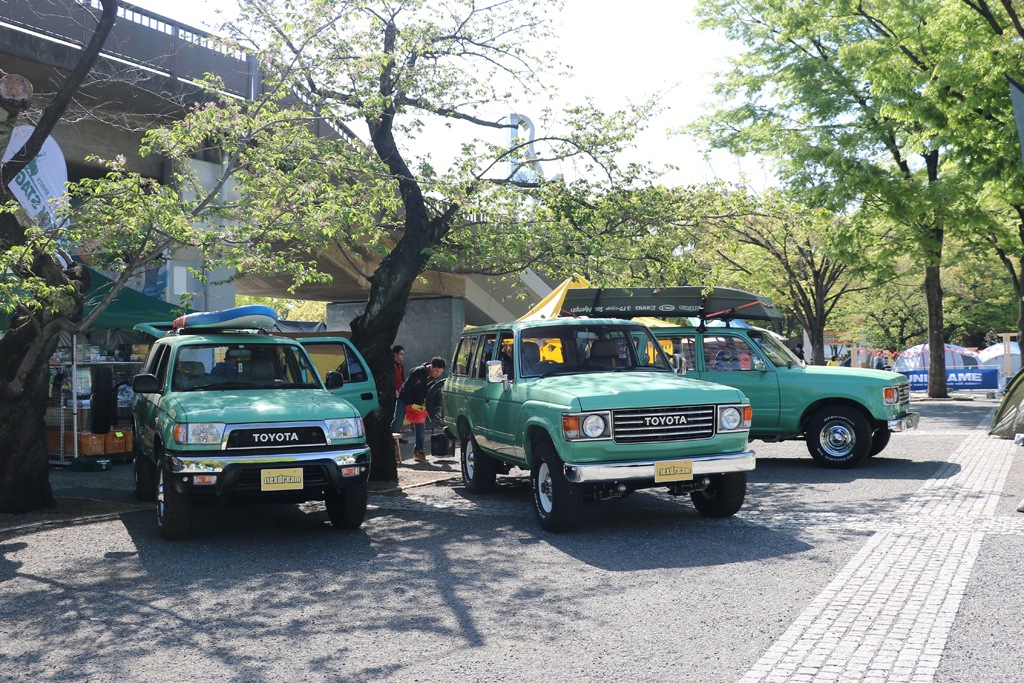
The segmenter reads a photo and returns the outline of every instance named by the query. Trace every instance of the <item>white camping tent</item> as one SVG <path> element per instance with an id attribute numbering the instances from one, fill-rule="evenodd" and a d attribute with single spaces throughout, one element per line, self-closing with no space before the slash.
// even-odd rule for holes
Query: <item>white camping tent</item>
<path id="1" fill-rule="evenodd" d="M 894 363 L 893 370 L 897 372 L 918 371 L 927 371 L 929 362 L 928 358 L 929 354 L 927 345 L 920 344 L 906 349 L 898 355 Z M 970 367 L 977 367 L 981 364 L 977 353 L 960 346 L 952 344 L 945 344 L 945 364 L 947 369 Z"/>
<path id="2" fill-rule="evenodd" d="M 1004 344 L 1000 342 L 981 350 L 978 354 L 982 365 L 990 367 L 997 367 L 1002 373 L 1004 369 Z M 1020 347 L 1018 342 L 1010 342 L 1011 373 L 1017 373 L 1020 369 Z"/>

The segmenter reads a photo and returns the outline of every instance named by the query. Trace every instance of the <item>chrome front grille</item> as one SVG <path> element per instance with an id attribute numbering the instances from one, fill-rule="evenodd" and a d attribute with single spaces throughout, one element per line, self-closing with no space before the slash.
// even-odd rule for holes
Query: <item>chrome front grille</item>
<path id="1" fill-rule="evenodd" d="M 714 434 L 715 406 L 701 405 L 703 406 L 681 406 L 657 408 L 627 409 L 612 411 L 613 433 L 614 440 L 619 443 L 647 443 L 711 438 Z"/>
<path id="2" fill-rule="evenodd" d="M 910 400 L 910 387 L 908 383 L 898 385 L 898 401 L 899 405 L 905 405 L 909 404 Z"/>

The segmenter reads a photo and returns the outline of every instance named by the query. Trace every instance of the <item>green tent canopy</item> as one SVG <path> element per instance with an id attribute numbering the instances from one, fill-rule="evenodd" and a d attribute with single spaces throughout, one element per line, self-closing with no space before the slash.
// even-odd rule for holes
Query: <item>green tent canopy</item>
<path id="1" fill-rule="evenodd" d="M 115 298 L 91 325 L 89 329 L 132 329 L 135 325 L 140 323 L 169 321 L 181 315 L 180 308 L 127 287 L 120 291 Z M 108 292 L 113 283 L 111 279 L 90 268 L 92 283 L 85 296 L 85 315 L 89 314 Z M 0 313 L 0 330 L 6 330 L 9 324 L 9 316 Z"/>

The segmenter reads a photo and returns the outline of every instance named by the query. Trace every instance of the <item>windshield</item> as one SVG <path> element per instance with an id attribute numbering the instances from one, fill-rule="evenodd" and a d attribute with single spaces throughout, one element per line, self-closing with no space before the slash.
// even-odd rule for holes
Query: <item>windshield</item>
<path id="1" fill-rule="evenodd" d="M 264 344 L 247 342 L 227 344 L 196 344 L 180 346 L 177 351 L 172 372 L 172 390 L 177 391 L 210 391 L 234 389 L 318 389 L 322 387 L 315 368 L 297 345 Z"/>
<path id="2" fill-rule="evenodd" d="M 661 347 L 645 327 L 621 325 L 595 325 L 580 325 L 550 326 L 523 329 L 520 334 L 519 349 L 521 377 L 531 377 L 590 372 L 623 371 L 672 371 Z"/>
<path id="3" fill-rule="evenodd" d="M 755 342 L 761 350 L 772 362 L 775 366 L 803 365 L 803 362 L 787 347 L 770 333 L 762 331 L 752 330 L 748 334 L 749 338 Z"/>

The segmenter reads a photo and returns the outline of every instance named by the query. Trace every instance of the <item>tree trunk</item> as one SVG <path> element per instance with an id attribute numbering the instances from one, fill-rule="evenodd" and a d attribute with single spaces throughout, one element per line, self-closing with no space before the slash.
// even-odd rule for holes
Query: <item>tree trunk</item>
<path id="1" fill-rule="evenodd" d="M 811 364 L 820 366 L 825 364 L 824 349 L 824 334 L 823 325 L 817 321 L 813 321 L 808 331 L 808 335 L 810 339 L 812 352 L 811 357 Z"/>
<path id="2" fill-rule="evenodd" d="M 929 352 L 928 383 L 928 397 L 933 398 L 948 398 L 946 379 L 945 352 L 945 345 L 943 337 L 943 294 L 940 282 L 940 267 L 936 265 L 930 265 L 925 267 L 925 280 L 924 284 L 928 311 L 928 348 Z"/>
<path id="3" fill-rule="evenodd" d="M 53 337 L 31 367 L 20 395 L 0 402 L 0 513 L 19 513 L 55 505 L 48 477 L 48 463 L 45 434 L 45 414 L 48 401 L 49 374 L 48 361 L 58 338 Z M 22 351 L 18 354 L 12 342 L 4 344 L 4 368 L 0 371 L 6 378 L 9 365 L 16 366 L 24 356 L 31 341 L 31 331 L 20 334 Z M 14 330 L 5 334 L 4 341 L 18 334 Z"/>
<path id="4" fill-rule="evenodd" d="M 371 470 L 371 480 L 382 481 L 397 479 L 395 447 L 391 429 L 395 406 L 394 387 L 394 361 L 391 349 L 395 342 L 415 278 L 423 271 L 429 258 L 429 245 L 422 237 L 424 229 L 412 230 L 408 229 L 393 250 L 381 262 L 373 276 L 370 294 L 365 312 L 351 322 L 352 341 L 366 360 L 372 371 L 377 389 L 379 406 L 367 416 L 365 422 L 367 442 L 373 455 Z"/>

